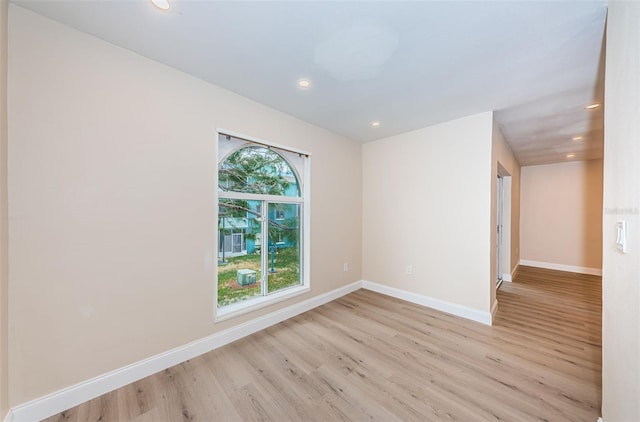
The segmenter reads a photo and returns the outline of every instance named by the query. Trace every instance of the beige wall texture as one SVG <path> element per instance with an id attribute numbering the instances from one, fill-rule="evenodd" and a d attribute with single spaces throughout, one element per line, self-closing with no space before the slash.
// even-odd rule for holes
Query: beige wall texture
<path id="1" fill-rule="evenodd" d="M 580 267 L 599 270 L 602 266 L 602 160 L 591 160 L 535 166 L 522 167 L 521 198 L 521 259 L 556 264 Z"/>
<path id="2" fill-rule="evenodd" d="M 9 173 L 11 249 L 10 254 L 10 405 L 16 405 L 195 340 L 269 312 L 361 279 L 361 145 L 152 61 L 11 5 L 9 11 Z M 216 241 L 216 128 L 222 128 L 311 152 L 311 293 L 219 324 L 213 324 Z M 343 272 L 343 262 L 349 262 L 351 271 Z"/>
<path id="3" fill-rule="evenodd" d="M 7 166 L 7 145 L 8 141 L 7 120 L 7 34 L 8 1 L 0 0 L 0 419 L 8 412 L 8 308 L 8 223 Z"/>
<path id="4" fill-rule="evenodd" d="M 604 422 L 640 421 L 640 215 L 640 24 L 640 2 L 610 1 L 608 14 L 605 91 L 605 129 L 603 247 L 603 342 L 602 414 Z M 627 254 L 622 254 L 615 249 L 616 235 L 616 225 L 617 221 L 626 221 L 629 225 Z"/>
<path id="5" fill-rule="evenodd" d="M 490 276 L 490 228 L 492 111 L 433 126 L 365 144 L 363 148 L 363 279 L 486 312 L 490 311 L 490 290 L 487 283 Z M 406 265 L 412 265 L 413 274 L 406 275 Z"/>
<path id="6" fill-rule="evenodd" d="M 509 203 L 504 205 L 503 226 L 509 228 L 504 232 L 503 245 L 503 261 L 501 265 L 503 274 L 512 274 L 519 262 L 520 229 L 520 205 L 521 167 L 507 143 L 502 132 L 494 120 L 492 132 L 492 145 L 491 202 L 491 262 L 496 263 L 496 250 L 497 238 L 495 228 L 497 224 L 497 174 L 508 177 L 508 183 L 504 183 L 504 189 L 510 191 L 505 193 L 505 200 L 510 199 Z M 491 273 L 490 284 L 492 308 L 496 297 L 496 284 L 497 268 L 493 264 Z"/>

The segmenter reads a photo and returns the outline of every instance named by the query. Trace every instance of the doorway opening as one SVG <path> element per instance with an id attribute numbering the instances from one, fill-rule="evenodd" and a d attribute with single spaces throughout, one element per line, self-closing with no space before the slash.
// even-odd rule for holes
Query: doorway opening
<path id="1" fill-rule="evenodd" d="M 512 176 L 498 162 L 498 167 L 496 183 L 497 200 L 496 207 L 496 263 L 496 289 L 500 286 L 503 281 L 511 282 L 511 194 Z"/>
<path id="2" fill-rule="evenodd" d="M 496 244 L 497 248 L 496 255 L 496 283 L 498 288 L 503 281 L 503 275 L 501 262 L 503 246 L 502 247 L 503 217 L 504 189 L 504 181 L 503 176 L 499 175 L 497 177 L 497 224 L 496 231 L 497 237 Z"/>

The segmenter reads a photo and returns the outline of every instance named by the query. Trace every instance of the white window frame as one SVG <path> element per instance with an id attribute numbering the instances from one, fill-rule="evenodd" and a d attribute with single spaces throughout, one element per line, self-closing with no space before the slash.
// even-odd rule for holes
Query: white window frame
<path id="1" fill-rule="evenodd" d="M 301 284 L 263 296 L 259 296 L 218 308 L 218 270 L 217 247 L 214 262 L 214 274 L 215 282 L 213 306 L 214 321 L 218 322 L 230 319 L 300 295 L 310 291 L 310 270 L 311 256 L 310 252 L 311 188 L 310 184 L 311 174 L 311 153 L 306 151 L 285 146 L 220 128 L 217 128 L 214 144 L 217 158 L 215 175 L 216 197 L 216 215 L 219 210 L 219 199 L 239 199 L 299 204 L 302 209 L 301 230 L 302 239 L 301 250 Z M 226 135 L 258 144 L 283 150 L 308 157 L 304 164 L 303 174 L 299 174 L 295 166 L 290 164 L 291 168 L 296 172 L 301 191 L 301 197 L 294 197 L 260 194 L 252 194 L 233 192 L 218 192 L 218 167 L 230 155 L 218 156 L 219 150 L 218 140 L 220 135 Z M 216 224 L 216 245 L 219 245 L 219 231 Z M 213 221 L 218 221 L 218 215 Z"/>

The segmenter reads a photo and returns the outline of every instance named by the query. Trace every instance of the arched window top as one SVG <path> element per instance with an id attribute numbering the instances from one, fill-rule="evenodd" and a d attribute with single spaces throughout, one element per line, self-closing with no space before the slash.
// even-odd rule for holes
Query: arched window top
<path id="1" fill-rule="evenodd" d="M 222 192 L 234 192 L 283 196 L 301 197 L 301 191 L 295 171 L 283 157 L 272 149 L 262 146 L 252 145 L 239 148 L 230 154 L 219 166 L 218 178 L 219 184 L 218 189 Z"/>

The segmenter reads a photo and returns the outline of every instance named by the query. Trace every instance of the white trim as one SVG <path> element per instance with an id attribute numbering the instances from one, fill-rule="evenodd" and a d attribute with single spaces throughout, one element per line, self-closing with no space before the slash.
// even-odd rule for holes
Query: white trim
<path id="1" fill-rule="evenodd" d="M 491 325 L 491 313 L 467 307 L 457 304 L 426 296 L 391 287 L 373 282 L 364 280 L 362 283 L 363 288 L 369 290 L 434 309 L 481 323 L 487 325 Z"/>
<path id="2" fill-rule="evenodd" d="M 279 302 L 290 299 L 301 294 L 309 292 L 310 288 L 303 285 L 299 285 L 281 290 L 266 296 L 259 296 L 222 307 L 217 309 L 216 313 L 215 322 L 219 322 L 252 312 L 265 307 L 270 306 Z"/>
<path id="3" fill-rule="evenodd" d="M 507 273 L 502 275 L 502 281 L 507 282 L 512 282 L 512 275 Z"/>
<path id="4" fill-rule="evenodd" d="M 218 332 L 206 337 L 85 381 L 12 408 L 5 418 L 4 422 L 30 422 L 47 418 L 56 414 L 185 361 L 196 357 L 329 302 L 362 288 L 475 321 L 491 326 L 492 314 L 497 308 L 497 300 L 493 305 L 491 313 L 477 310 L 453 303 L 409 292 L 369 281 L 357 281 L 345 286 L 292 305 L 231 328 Z"/>
<path id="5" fill-rule="evenodd" d="M 362 285 L 361 280 L 276 311 L 239 325 L 213 334 L 209 336 L 99 376 L 39 398 L 13 408 L 11 412 L 13 418 L 12 422 L 30 422 L 44 419 L 104 394 L 185 361 L 196 357 L 290 318 L 334 300 L 359 289 Z"/>
<path id="6" fill-rule="evenodd" d="M 267 201 L 273 203 L 302 204 L 304 201 L 304 196 L 283 196 L 264 194 L 259 194 L 239 192 L 230 191 L 226 192 L 218 192 L 218 199 L 240 199 L 250 201 Z M 280 219 L 275 220 L 284 220 L 284 218 Z"/>
<path id="7" fill-rule="evenodd" d="M 601 276 L 603 271 L 599 268 L 593 268 L 560 264 L 551 263 L 521 259 L 519 262 L 519 265 L 529 266 L 548 269 L 555 270 L 577 273 Z"/>

